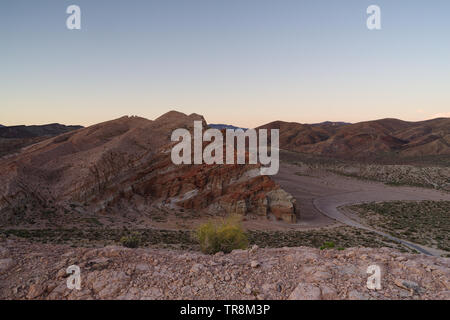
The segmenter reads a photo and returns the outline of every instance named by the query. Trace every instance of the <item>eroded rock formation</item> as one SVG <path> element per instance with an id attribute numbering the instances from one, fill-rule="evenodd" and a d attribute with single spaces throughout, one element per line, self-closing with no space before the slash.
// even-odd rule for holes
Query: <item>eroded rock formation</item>
<path id="1" fill-rule="evenodd" d="M 175 210 L 194 210 L 223 215 L 230 213 L 271 216 L 291 222 L 296 221 L 295 200 L 278 186 L 270 177 L 259 175 L 259 165 L 174 165 L 170 157 L 172 143 L 170 137 L 173 130 L 179 128 L 193 129 L 194 121 L 202 121 L 206 128 L 206 122 L 202 116 L 195 114 L 187 115 L 172 111 L 153 121 L 137 117 L 125 117 L 63 134 L 25 148 L 21 153 L 12 157 L 0 159 L 1 176 L 0 195 L 0 209 L 5 210 L 48 210 L 52 212 L 69 208 L 74 203 L 82 205 L 89 211 L 106 213 L 115 211 L 132 209 L 136 211 L 162 207 Z"/>

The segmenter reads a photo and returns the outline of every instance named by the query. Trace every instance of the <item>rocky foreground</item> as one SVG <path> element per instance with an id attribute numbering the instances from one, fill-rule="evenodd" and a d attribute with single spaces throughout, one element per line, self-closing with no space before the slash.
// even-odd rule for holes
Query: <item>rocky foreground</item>
<path id="1" fill-rule="evenodd" d="M 353 248 L 344 250 L 320 250 L 306 247 L 271 249 L 261 249 L 255 246 L 248 250 L 236 250 L 229 254 L 220 253 L 213 256 L 192 252 L 161 249 L 131 249 L 113 246 L 101 248 L 74 248 L 63 245 L 34 244 L 17 240 L 0 241 L 0 299 L 446 299 L 450 299 L 450 259 L 403 253 L 390 249 Z M 375 291 L 367 289 L 367 266 L 375 264 L 381 267 L 381 290 Z M 81 268 L 81 290 L 71 290 L 67 288 L 67 267 L 75 264 Z"/>

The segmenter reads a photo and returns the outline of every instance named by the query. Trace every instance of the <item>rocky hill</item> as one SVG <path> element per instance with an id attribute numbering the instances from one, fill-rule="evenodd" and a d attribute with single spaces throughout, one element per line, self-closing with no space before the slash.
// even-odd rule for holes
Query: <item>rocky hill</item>
<path id="1" fill-rule="evenodd" d="M 202 116 L 195 114 L 187 115 L 173 111 L 153 120 L 136 117 L 124 117 L 66 133 L 57 136 L 24 148 L 21 153 L 0 160 L 0 177 L 3 182 L 0 186 L 0 206 L 4 217 L 13 215 L 19 212 L 25 215 L 29 212 L 43 211 L 55 214 L 62 212 L 70 212 L 75 205 L 82 210 L 101 214 L 135 212 L 146 214 L 153 210 L 188 210 L 203 211 L 215 215 L 230 213 L 247 214 L 295 221 L 295 200 L 268 177 L 259 175 L 258 165 L 174 165 L 170 158 L 170 151 L 173 144 L 170 140 L 172 131 L 177 128 L 193 129 L 194 120 L 203 121 L 205 128 L 207 123 Z"/>

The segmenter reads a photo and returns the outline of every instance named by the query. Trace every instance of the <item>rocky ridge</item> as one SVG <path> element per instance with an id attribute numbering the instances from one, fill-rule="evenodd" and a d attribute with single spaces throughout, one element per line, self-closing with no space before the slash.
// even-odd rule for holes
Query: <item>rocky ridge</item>
<path id="1" fill-rule="evenodd" d="M 171 142 L 170 137 L 173 130 L 179 128 L 193 129 L 194 121 L 202 121 L 206 128 L 206 122 L 202 116 L 195 114 L 187 115 L 172 111 L 152 121 L 137 117 L 125 117 L 59 135 L 23 149 L 21 153 L 8 158 L 0 159 L 0 177 L 3 182 L 0 186 L 0 208 L 5 216 L 40 211 L 52 214 L 56 212 L 70 212 L 74 206 L 82 207 L 85 211 L 97 213 L 125 212 L 130 211 L 143 213 L 163 207 L 172 210 L 198 210 L 220 215 L 232 213 L 243 214 L 253 214 L 264 217 L 270 216 L 292 222 L 296 219 L 295 200 L 268 177 L 259 175 L 258 165 L 174 165 L 170 158 Z"/>
<path id="2" fill-rule="evenodd" d="M 31 244 L 27 242 L 9 239 L 0 242 L 0 299 L 325 299 L 382 299 L 450 299 L 450 259 L 400 253 L 391 249 L 350 248 L 343 251 L 333 250 L 321 250 L 303 247 L 296 248 L 262 249 L 255 246 L 247 250 L 236 250 L 229 254 L 204 255 L 200 253 L 159 249 L 130 249 L 112 246 L 101 248 L 73 248 L 61 245 Z M 74 264 L 81 268 L 81 290 L 69 290 L 66 284 L 68 275 L 65 269 Z M 375 264 L 381 267 L 381 290 L 369 290 L 366 285 L 368 276 L 367 267 Z"/>

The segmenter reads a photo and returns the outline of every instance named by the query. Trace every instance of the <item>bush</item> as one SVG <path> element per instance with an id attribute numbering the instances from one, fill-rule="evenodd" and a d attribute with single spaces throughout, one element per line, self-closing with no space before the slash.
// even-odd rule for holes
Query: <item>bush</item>
<path id="1" fill-rule="evenodd" d="M 141 238 L 140 234 L 135 232 L 130 235 L 126 236 L 123 236 L 120 240 L 121 244 L 126 247 L 131 248 L 138 248 L 141 242 Z"/>
<path id="2" fill-rule="evenodd" d="M 320 250 L 329 249 L 331 249 L 335 247 L 335 246 L 334 242 L 329 241 L 331 242 L 329 242 L 325 241 L 323 245 L 320 248 Z"/>
<path id="3" fill-rule="evenodd" d="M 248 245 L 248 238 L 241 225 L 241 218 L 236 215 L 223 219 L 219 219 L 205 223 L 198 227 L 196 231 L 196 236 L 201 248 L 202 252 L 208 254 L 213 254 L 221 251 L 225 253 L 229 253 L 235 249 L 245 249 Z"/>

